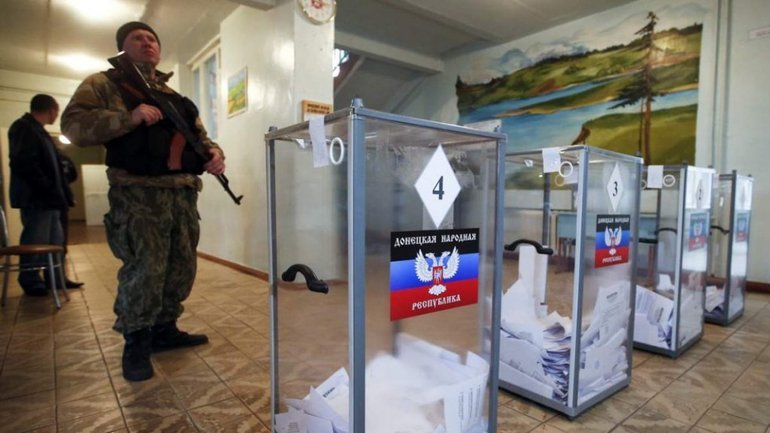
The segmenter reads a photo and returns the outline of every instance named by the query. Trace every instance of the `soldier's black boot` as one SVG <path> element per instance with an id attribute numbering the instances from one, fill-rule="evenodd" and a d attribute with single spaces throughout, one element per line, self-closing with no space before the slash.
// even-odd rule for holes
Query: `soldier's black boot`
<path id="1" fill-rule="evenodd" d="M 153 370 L 150 358 L 152 343 L 152 334 L 149 328 L 144 329 L 129 333 L 124 335 L 125 342 L 122 360 L 123 377 L 129 381 L 141 381 L 149 379 L 153 376 Z"/>
<path id="2" fill-rule="evenodd" d="M 152 351 L 157 352 L 179 348 L 196 346 L 208 343 L 208 337 L 203 334 L 191 334 L 181 331 L 177 328 L 176 321 L 156 325 L 152 327 Z"/>

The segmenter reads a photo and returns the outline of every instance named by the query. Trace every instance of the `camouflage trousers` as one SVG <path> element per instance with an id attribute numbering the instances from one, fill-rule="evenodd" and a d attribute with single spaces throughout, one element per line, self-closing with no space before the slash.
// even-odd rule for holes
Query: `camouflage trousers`
<path id="1" fill-rule="evenodd" d="M 192 188 L 164 188 L 133 186 L 111 186 L 108 194 L 110 209 L 104 218 L 108 243 L 114 255 L 124 263 L 118 272 L 118 286 L 114 309 L 117 319 L 113 328 L 123 334 L 176 320 L 183 312 L 182 302 L 189 296 L 195 278 L 197 262 L 196 250 L 199 239 L 199 217 L 196 206 L 198 191 Z"/>

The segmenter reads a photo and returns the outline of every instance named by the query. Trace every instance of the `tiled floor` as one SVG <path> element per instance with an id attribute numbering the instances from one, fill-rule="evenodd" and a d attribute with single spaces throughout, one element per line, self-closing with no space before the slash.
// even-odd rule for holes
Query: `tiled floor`
<path id="1" fill-rule="evenodd" d="M 111 330 L 115 275 L 118 265 L 98 231 L 80 229 L 78 239 L 91 243 L 72 244 L 70 254 L 78 278 L 86 283 L 85 290 L 71 292 L 72 300 L 56 313 L 51 298 L 23 298 L 13 277 L 8 302 L 0 313 L 0 432 L 269 432 L 269 365 L 268 296 L 265 282 L 205 260 L 200 260 L 197 283 L 179 326 L 185 330 L 208 333 L 212 343 L 203 347 L 152 355 L 157 376 L 146 382 L 128 383 L 120 375 L 122 337 Z M 610 432 L 747 432 L 770 433 L 770 295 L 749 294 L 745 316 L 727 328 L 707 324 L 704 338 L 677 360 L 635 351 L 632 385 L 573 421 L 501 391 L 498 432 Z"/>

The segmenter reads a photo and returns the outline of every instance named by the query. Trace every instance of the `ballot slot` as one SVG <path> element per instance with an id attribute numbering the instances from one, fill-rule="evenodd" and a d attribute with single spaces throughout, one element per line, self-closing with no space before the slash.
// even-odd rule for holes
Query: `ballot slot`
<path id="1" fill-rule="evenodd" d="M 734 171 L 727 174 L 720 174 L 714 183 L 713 192 L 709 250 L 709 265 L 705 298 L 705 321 L 723 325 L 729 325 L 743 314 L 745 296 L 748 259 L 749 232 L 751 221 L 751 209 L 753 177 L 741 175 Z"/>
<path id="2" fill-rule="evenodd" d="M 520 152 L 506 155 L 504 231 L 507 244 L 503 262 L 503 291 L 501 309 L 499 378 L 501 388 L 574 417 L 630 384 L 632 299 L 641 159 L 585 146 L 574 146 L 543 152 Z M 557 165 L 559 170 L 545 171 Z"/>
<path id="3" fill-rule="evenodd" d="M 271 243 L 271 339 L 273 432 L 311 433 L 492 433 L 496 429 L 498 342 L 490 330 L 499 328 L 500 266 L 503 244 L 496 237 L 501 218 L 503 135 L 374 111 L 357 104 L 312 122 L 297 124 L 267 133 Z M 335 140 L 335 164 L 317 164 L 314 146 L 329 146 Z"/>
<path id="4" fill-rule="evenodd" d="M 712 192 L 713 170 L 686 165 L 676 166 L 653 166 L 645 169 L 645 177 L 652 171 L 662 178 L 662 182 L 655 184 L 648 182 L 641 191 L 640 238 L 641 243 L 636 268 L 637 281 L 634 324 L 634 347 L 674 357 L 679 356 L 701 338 L 703 331 L 703 311 L 710 222 L 710 211 Z"/>

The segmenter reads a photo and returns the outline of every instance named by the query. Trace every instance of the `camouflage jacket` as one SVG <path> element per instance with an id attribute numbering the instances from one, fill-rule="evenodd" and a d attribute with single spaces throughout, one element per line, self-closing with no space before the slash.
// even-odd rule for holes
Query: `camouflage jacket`
<path id="1" fill-rule="evenodd" d="M 134 127 L 131 123 L 131 114 L 126 107 L 117 86 L 105 74 L 100 72 L 89 76 L 80 84 L 61 116 L 61 131 L 77 146 L 90 146 L 104 144 L 131 131 Z M 202 182 L 197 175 L 183 173 L 157 176 L 147 176 L 133 175 L 122 169 L 111 167 L 106 171 L 110 185 L 133 186 L 145 186 L 165 188 L 173 188 L 192 187 L 198 190 L 202 189 Z M 156 71 L 154 80 L 147 80 L 155 90 L 167 93 L 174 91 L 165 84 L 172 75 Z M 208 147 L 212 147 L 222 150 L 208 136 L 200 118 L 196 118 L 196 123 L 202 142 Z"/>

